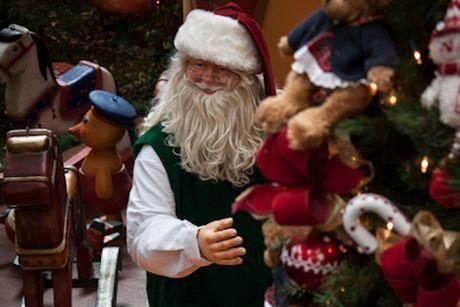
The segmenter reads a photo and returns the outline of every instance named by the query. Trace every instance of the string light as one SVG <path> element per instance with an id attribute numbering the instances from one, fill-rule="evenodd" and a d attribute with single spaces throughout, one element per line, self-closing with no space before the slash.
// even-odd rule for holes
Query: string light
<path id="1" fill-rule="evenodd" d="M 340 290 L 343 294 L 346 290 L 345 287 L 342 286 L 340 289 Z"/>
<path id="2" fill-rule="evenodd" d="M 388 222 L 386 226 L 389 231 L 390 231 L 394 228 L 394 224 L 392 222 Z"/>
<path id="3" fill-rule="evenodd" d="M 414 51 L 413 55 L 418 65 L 421 65 L 422 63 L 422 59 L 421 54 L 420 52 L 416 50 L 417 51 Z"/>
<path id="4" fill-rule="evenodd" d="M 420 169 L 422 173 L 426 173 L 428 170 L 429 164 L 429 160 L 427 156 L 424 156 L 421 161 L 420 165 Z"/>
<path id="5" fill-rule="evenodd" d="M 392 96 L 389 96 L 388 100 L 388 104 L 392 105 L 392 106 L 396 105 L 396 104 L 398 101 L 397 97 L 394 95 L 390 95 Z"/>
<path id="6" fill-rule="evenodd" d="M 369 88 L 371 95 L 371 96 L 375 96 L 377 94 L 378 88 L 377 84 L 373 82 L 370 82 L 369 84 Z"/>
<path id="7" fill-rule="evenodd" d="M 156 5 L 160 5 L 160 0 L 156 0 Z"/>
<path id="8" fill-rule="evenodd" d="M 382 98 L 380 101 L 381 104 L 385 104 L 389 106 L 395 106 L 398 102 L 399 100 L 396 92 L 393 88 L 388 94 L 383 97 Z"/>

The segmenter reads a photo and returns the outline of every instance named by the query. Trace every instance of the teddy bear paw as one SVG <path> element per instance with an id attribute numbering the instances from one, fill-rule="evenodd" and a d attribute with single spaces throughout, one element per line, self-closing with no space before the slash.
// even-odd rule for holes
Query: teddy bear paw
<path id="1" fill-rule="evenodd" d="M 293 53 L 293 51 L 289 45 L 287 36 L 282 36 L 278 42 L 277 46 L 278 50 L 282 57 L 292 55 Z"/>
<path id="2" fill-rule="evenodd" d="M 275 133 L 285 124 L 287 119 L 287 114 L 284 105 L 279 101 L 278 97 L 269 97 L 262 102 L 259 106 L 256 113 L 256 118 L 259 123 L 261 123 L 263 130 L 269 133 Z"/>
<path id="3" fill-rule="evenodd" d="M 369 81 L 376 83 L 378 88 L 380 92 L 386 93 L 390 91 L 393 87 L 393 83 L 394 69 L 389 67 L 380 66 L 376 66 L 372 68 L 371 68 L 368 73 L 368 77 Z"/>
<path id="4" fill-rule="evenodd" d="M 288 124 L 287 137 L 289 143 L 289 147 L 294 150 L 298 150 L 313 149 L 318 147 L 322 144 L 329 133 L 329 127 L 328 123 L 320 118 L 311 117 L 307 120 L 304 115 L 305 115 L 301 113 L 289 120 Z"/>

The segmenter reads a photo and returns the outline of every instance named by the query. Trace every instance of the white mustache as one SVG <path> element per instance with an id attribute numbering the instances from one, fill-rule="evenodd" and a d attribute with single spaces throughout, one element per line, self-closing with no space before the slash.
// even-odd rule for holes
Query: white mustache
<path id="1" fill-rule="evenodd" d="M 196 86 L 202 90 L 206 92 L 212 91 L 213 92 L 214 92 L 226 89 L 225 88 L 225 87 L 217 85 L 211 85 L 207 84 L 204 82 L 193 82 L 195 83 L 191 83 Z"/>

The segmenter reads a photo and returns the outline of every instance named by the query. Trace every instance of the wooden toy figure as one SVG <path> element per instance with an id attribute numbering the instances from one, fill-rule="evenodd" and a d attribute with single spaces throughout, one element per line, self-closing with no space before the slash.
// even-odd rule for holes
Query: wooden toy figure
<path id="1" fill-rule="evenodd" d="M 112 74 L 105 68 L 95 63 L 83 61 L 74 66 L 64 63 L 52 63 L 46 44 L 37 34 L 20 25 L 12 24 L 0 30 L 0 84 L 5 84 L 4 104 L 5 113 L 13 127 L 18 128 L 34 127 L 51 129 L 55 134 L 60 135 L 67 132 L 68 128 L 76 124 L 90 108 L 88 93 L 96 88 L 116 93 L 116 85 Z"/>
<path id="2" fill-rule="evenodd" d="M 69 132 L 76 136 L 91 149 L 88 155 L 83 161 L 80 171 L 80 176 L 84 201 L 90 207 L 102 213 L 118 213 L 127 203 L 129 191 L 131 187 L 131 178 L 128 172 L 116 150 L 116 145 L 123 137 L 126 125 L 135 119 L 136 113 L 132 105 L 121 97 L 102 90 L 94 90 L 89 95 L 92 107 L 83 118 L 81 123 L 69 128 Z"/>

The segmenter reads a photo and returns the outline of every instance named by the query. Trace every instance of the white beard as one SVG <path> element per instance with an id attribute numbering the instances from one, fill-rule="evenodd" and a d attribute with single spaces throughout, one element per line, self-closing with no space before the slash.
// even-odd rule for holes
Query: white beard
<path id="1" fill-rule="evenodd" d="M 177 153 L 181 159 L 181 165 L 184 170 L 198 175 L 201 180 L 226 180 L 238 187 L 249 183 L 249 177 L 253 171 L 256 152 L 262 142 L 261 131 L 255 124 L 255 111 L 260 100 L 261 85 L 256 76 L 241 76 L 241 82 L 237 87 L 231 90 L 220 90 L 212 94 L 207 94 L 184 78 L 184 65 L 173 60 L 171 78 L 161 92 L 158 104 L 147 117 L 144 126 L 145 131 L 161 121 L 164 132 L 168 134 L 167 144 L 178 149 Z"/>

